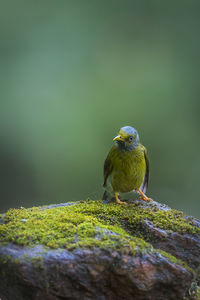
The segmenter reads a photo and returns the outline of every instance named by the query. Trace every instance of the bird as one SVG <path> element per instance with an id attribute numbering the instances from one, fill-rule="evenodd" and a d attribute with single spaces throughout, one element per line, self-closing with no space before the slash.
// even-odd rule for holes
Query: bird
<path id="1" fill-rule="evenodd" d="M 129 192 L 134 191 L 142 195 L 138 198 L 147 201 L 153 200 L 145 195 L 148 187 L 149 177 L 149 161 L 146 148 L 140 143 L 138 131 L 134 128 L 130 126 L 125 126 L 120 129 L 117 135 L 113 140 L 115 144 L 113 146 L 110 150 L 105 160 L 104 165 L 104 181 L 103 186 L 105 190 L 103 197 L 103 200 L 107 200 L 109 195 L 110 194 L 114 196 L 117 203 L 120 204 L 127 204 L 118 198 L 120 194 Z"/>

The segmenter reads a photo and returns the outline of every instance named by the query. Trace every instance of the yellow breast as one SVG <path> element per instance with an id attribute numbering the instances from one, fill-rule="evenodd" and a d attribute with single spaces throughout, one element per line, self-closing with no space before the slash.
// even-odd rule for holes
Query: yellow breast
<path id="1" fill-rule="evenodd" d="M 111 154 L 112 160 L 113 170 L 111 176 L 111 181 L 112 187 L 114 192 L 124 193 L 125 192 L 129 192 L 133 190 L 138 190 L 143 182 L 146 170 L 146 165 L 144 155 L 144 148 L 140 143 L 135 150 L 131 151 L 122 151 L 116 148 L 111 149 L 113 150 L 112 156 Z"/>

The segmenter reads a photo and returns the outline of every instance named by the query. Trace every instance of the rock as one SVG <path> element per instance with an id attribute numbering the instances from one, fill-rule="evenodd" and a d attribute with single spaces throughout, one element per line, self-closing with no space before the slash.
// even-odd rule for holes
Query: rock
<path id="1" fill-rule="evenodd" d="M 151 243 L 155 248 L 163 250 L 186 262 L 189 266 L 195 269 L 200 266 L 200 240 L 198 236 L 194 236 L 190 234 L 182 234 L 165 230 L 155 227 L 153 223 L 150 221 L 145 220 L 141 227 L 143 228 L 143 233 L 146 238 L 144 239 L 149 241 L 148 234 L 152 237 Z"/>
<path id="2" fill-rule="evenodd" d="M 159 211 L 163 210 L 171 215 L 174 211 L 175 215 L 183 217 L 186 223 L 182 223 L 183 227 L 181 231 L 177 233 L 176 228 L 172 230 L 165 229 L 165 230 L 155 226 L 153 222 L 148 220 L 144 220 L 141 225 L 141 230 L 143 233 L 143 238 L 147 241 L 151 241 L 151 243 L 155 248 L 163 250 L 171 254 L 187 263 L 191 268 L 195 269 L 200 267 L 200 255 L 199 257 L 200 249 L 200 236 L 199 238 L 200 231 L 197 229 L 200 228 L 200 222 L 196 219 L 192 217 L 186 216 L 181 212 L 176 211 L 171 209 L 167 206 L 162 204 L 162 205 L 154 201 L 149 205 L 152 209 L 156 207 Z M 194 227 L 194 232 L 193 230 L 189 231 L 183 226 L 188 223 L 190 226 Z M 167 220 L 170 221 L 170 219 Z"/>
<path id="3" fill-rule="evenodd" d="M 166 206 L 154 202 L 148 203 L 141 201 L 136 201 L 123 207 L 114 203 L 105 204 L 100 201 L 84 201 L 29 209 L 11 209 L 1 217 L 0 228 L 0 296 L 2 300 L 40 299 L 55 300 L 65 299 L 102 300 L 145 299 L 143 300 L 197 299 L 198 287 L 198 270 L 200 259 L 200 230 L 199 221 L 191 217 L 187 217 L 181 212 L 173 210 Z"/>

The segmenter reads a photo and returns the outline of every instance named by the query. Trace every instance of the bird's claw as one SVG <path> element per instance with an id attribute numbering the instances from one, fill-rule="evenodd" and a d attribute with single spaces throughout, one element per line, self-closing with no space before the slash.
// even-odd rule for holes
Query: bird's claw
<path id="1" fill-rule="evenodd" d="M 122 205 L 126 205 L 127 203 L 123 201 L 119 201 L 121 200 L 117 201 L 118 204 Z"/>
<path id="2" fill-rule="evenodd" d="M 120 200 L 117 194 L 115 194 L 116 203 L 120 204 L 121 205 L 126 205 L 127 203 Z"/>
<path id="3" fill-rule="evenodd" d="M 151 198 L 139 196 L 141 197 L 138 198 L 148 202 L 151 201 L 153 201 Z"/>

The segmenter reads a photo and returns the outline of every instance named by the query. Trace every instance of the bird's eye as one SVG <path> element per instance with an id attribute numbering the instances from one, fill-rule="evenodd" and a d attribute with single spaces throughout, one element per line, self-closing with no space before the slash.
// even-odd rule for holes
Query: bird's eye
<path id="1" fill-rule="evenodd" d="M 133 139 L 132 135 L 130 138 L 129 136 L 129 141 L 132 141 Z"/>

